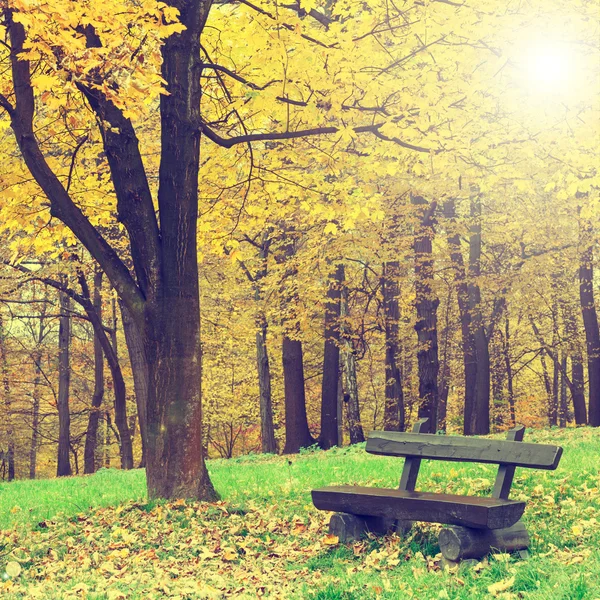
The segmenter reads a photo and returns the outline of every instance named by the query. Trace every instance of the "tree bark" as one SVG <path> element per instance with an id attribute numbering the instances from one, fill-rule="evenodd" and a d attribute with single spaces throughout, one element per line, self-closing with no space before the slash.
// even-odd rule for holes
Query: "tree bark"
<path id="1" fill-rule="evenodd" d="M 569 352 L 571 360 L 571 369 L 572 385 L 570 389 L 571 393 L 575 421 L 577 426 L 584 425 L 587 423 L 587 410 L 585 397 L 583 357 L 580 344 L 581 334 L 575 313 L 572 305 L 568 301 L 562 302 L 563 312 L 563 317 L 565 324 L 565 330 L 568 338 Z"/>
<path id="2" fill-rule="evenodd" d="M 37 453 L 39 445 L 40 409 L 40 394 L 41 372 L 41 351 L 37 348 L 32 355 L 34 366 L 34 376 L 32 396 L 32 433 L 30 446 L 29 463 L 29 475 L 30 479 L 36 479 L 37 461 Z M 43 326 L 40 323 L 40 328 Z"/>
<path id="3" fill-rule="evenodd" d="M 395 431 L 405 431 L 405 412 L 402 374 L 400 364 L 401 350 L 399 336 L 399 322 L 400 318 L 399 303 L 399 261 L 391 261 L 383 264 L 382 285 L 385 326 L 385 378 L 384 430 Z"/>
<path id="4" fill-rule="evenodd" d="M 412 200 L 414 204 L 418 206 L 419 222 L 415 230 L 414 243 L 414 261 L 417 317 L 415 328 L 418 338 L 418 347 L 417 356 L 419 375 L 419 392 L 420 402 L 418 414 L 419 418 L 429 418 L 432 432 L 437 431 L 438 385 L 439 363 L 438 353 L 437 312 L 439 301 L 432 288 L 433 278 L 433 267 L 432 244 L 435 232 L 434 227 L 434 215 L 438 202 L 427 203 L 423 198 L 414 196 Z"/>
<path id="5" fill-rule="evenodd" d="M 344 402 L 346 405 L 346 410 L 349 434 L 351 444 L 361 443 L 365 441 L 364 431 L 361 423 L 355 351 L 350 333 L 350 327 L 348 321 L 349 316 L 348 295 L 348 288 L 344 285 L 342 289 L 340 304 L 341 327 L 340 334 L 342 342 L 341 354 L 342 360 L 342 372 L 344 395 Z"/>
<path id="6" fill-rule="evenodd" d="M 503 355 L 507 378 L 508 398 L 510 417 L 511 426 L 515 428 L 516 424 L 515 397 L 514 392 L 513 373 L 512 368 L 510 344 L 510 324 L 508 314 L 505 315 L 505 327 L 503 343 Z"/>
<path id="7" fill-rule="evenodd" d="M 593 266 L 593 254 L 592 227 L 590 222 L 580 218 L 580 254 L 579 279 L 580 303 L 586 339 L 588 366 L 589 396 L 589 425 L 600 428 L 600 333 L 595 303 L 593 284 L 594 279 Z"/>
<path id="8" fill-rule="evenodd" d="M 59 292 L 60 309 L 59 338 L 59 380 L 57 405 L 59 422 L 59 432 L 57 466 L 57 476 L 68 476 L 72 474 L 70 462 L 70 409 L 69 405 L 70 395 L 70 378 L 71 374 L 70 363 L 71 322 L 70 311 L 70 299 L 65 293 Z"/>
<path id="9" fill-rule="evenodd" d="M 469 293 L 463 256 L 460 244 L 460 236 L 458 232 L 454 231 L 456 223 L 455 201 L 451 197 L 444 205 L 445 216 L 449 221 L 450 232 L 448 236 L 448 241 L 456 286 L 460 320 L 463 357 L 464 385 L 464 419 L 463 432 L 465 436 L 473 434 L 472 425 L 475 406 L 477 373 L 477 364 L 475 356 L 475 342 L 471 327 L 471 315 L 469 303 Z"/>
<path id="10" fill-rule="evenodd" d="M 6 461 L 8 469 L 7 476 L 8 481 L 13 481 L 15 478 L 15 450 L 14 427 L 14 421 L 12 411 L 12 401 L 10 385 L 10 379 L 8 363 L 8 355 L 6 345 L 6 340 L 4 326 L 2 319 L 0 318 L 0 364 L 2 375 L 3 398 L 6 411 L 6 432 L 7 440 Z"/>
<path id="11" fill-rule="evenodd" d="M 133 458 L 132 437 L 127 415 L 127 399 L 126 388 L 118 356 L 117 335 L 117 328 L 118 324 L 116 302 L 116 298 L 113 297 L 111 302 L 112 312 L 111 343 L 107 345 L 106 349 L 108 353 L 107 358 L 113 382 L 115 423 L 119 436 L 119 443 L 121 463 L 121 468 L 126 470 L 133 468 Z M 109 345 L 112 350 L 110 352 Z"/>
<path id="12" fill-rule="evenodd" d="M 559 427 L 564 428 L 566 427 L 568 420 L 567 390 L 567 359 L 566 355 L 561 358 L 560 397 L 559 412 L 558 416 L 559 420 Z"/>
<path id="13" fill-rule="evenodd" d="M 142 455 L 139 467 L 142 468 L 146 466 L 145 460 L 147 443 L 147 407 L 148 387 L 149 383 L 148 378 L 148 367 L 145 355 L 143 340 L 141 336 L 137 325 L 130 315 L 129 311 L 124 304 L 120 301 L 121 316 L 126 343 L 132 371 L 135 397 L 139 424 L 142 449 Z"/>
<path id="14" fill-rule="evenodd" d="M 284 383 L 286 426 L 286 441 L 283 454 L 297 453 L 301 448 L 310 446 L 316 442 L 311 435 L 308 425 L 306 410 L 305 388 L 302 345 L 301 341 L 292 339 L 286 335 L 283 340 L 282 351 Z"/>
<path id="15" fill-rule="evenodd" d="M 95 472 L 97 463 L 97 448 L 98 432 L 99 412 L 103 401 L 104 393 L 104 357 L 101 343 L 98 335 L 94 332 L 94 390 L 91 403 L 91 408 L 89 416 L 84 450 L 84 474 L 90 474 Z M 101 290 L 103 273 L 101 269 L 96 268 L 94 275 L 93 298 L 92 303 L 99 320 L 102 321 L 102 299 Z"/>
<path id="16" fill-rule="evenodd" d="M 299 452 L 300 448 L 312 446 L 316 442 L 311 435 L 307 420 L 303 353 L 302 343 L 300 339 L 300 327 L 293 309 L 298 301 L 294 280 L 297 273 L 296 266 L 292 262 L 287 263 L 281 284 L 281 307 L 283 312 L 289 314 L 283 321 L 284 334 L 282 345 L 282 353 L 285 405 L 285 422 L 286 440 L 283 452 L 286 454 Z M 276 260 L 281 264 L 291 261 L 295 254 L 296 239 L 293 231 L 285 231 L 280 253 L 276 256 Z"/>
<path id="17" fill-rule="evenodd" d="M 583 363 L 580 356 L 572 356 L 571 363 L 572 377 L 573 385 L 572 400 L 573 404 L 575 421 L 578 426 L 585 425 L 587 424 L 587 413 L 585 400 L 584 371 Z"/>
<path id="18" fill-rule="evenodd" d="M 270 245 L 270 237 L 271 229 L 269 228 L 263 233 L 258 255 L 260 262 L 260 266 L 254 276 L 244 263 L 240 261 L 241 267 L 254 289 L 254 298 L 257 307 L 256 318 L 256 347 L 257 369 L 259 388 L 259 406 L 261 430 L 261 448 L 263 453 L 277 453 L 277 445 L 273 418 L 271 374 L 267 343 L 268 323 L 264 309 L 261 305 L 262 297 L 262 282 L 268 271 L 268 256 Z"/>
<path id="19" fill-rule="evenodd" d="M 263 314 L 263 319 L 259 325 L 256 335 L 257 366 L 259 383 L 260 405 L 261 439 L 261 447 L 263 453 L 277 453 L 277 447 L 274 430 L 272 403 L 271 374 L 268 354 L 267 339 L 268 326 Z"/>
<path id="20" fill-rule="evenodd" d="M 471 212 L 472 224 L 470 229 L 469 252 L 469 307 L 471 315 L 471 325 L 473 333 L 476 366 L 475 397 L 471 423 L 470 433 L 477 435 L 485 435 L 490 433 L 490 364 L 489 343 L 484 326 L 481 305 L 481 294 L 478 280 L 481 275 L 481 252 L 482 248 L 481 225 L 481 200 L 479 192 L 474 192 L 471 199 Z"/>
<path id="21" fill-rule="evenodd" d="M 338 444 L 338 386 L 339 374 L 340 306 L 340 299 L 344 276 L 344 266 L 338 265 L 334 273 L 330 278 L 325 307 L 324 332 L 324 349 L 321 408 L 321 432 L 318 440 L 321 448 L 328 449 Z"/>

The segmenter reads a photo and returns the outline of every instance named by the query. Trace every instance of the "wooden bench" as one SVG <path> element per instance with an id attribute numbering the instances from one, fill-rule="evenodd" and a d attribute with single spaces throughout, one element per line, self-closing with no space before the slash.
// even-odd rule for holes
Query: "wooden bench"
<path id="1" fill-rule="evenodd" d="M 316 508 L 336 512 L 330 522 L 330 531 L 344 541 L 358 538 L 366 532 L 381 533 L 392 530 L 406 532 L 414 521 L 434 522 L 452 526 L 441 531 L 439 541 L 443 557 L 451 561 L 485 556 L 492 548 L 503 551 L 525 550 L 529 544 L 529 535 L 520 519 L 525 509 L 526 502 L 508 499 L 516 467 L 554 470 L 558 466 L 562 453 L 562 447 L 522 442 L 525 428 L 520 426 L 509 431 L 506 441 L 454 436 L 428 434 L 428 419 L 422 419 L 415 424 L 412 433 L 388 432 L 372 432 L 367 440 L 366 451 L 376 455 L 406 457 L 398 489 L 390 489 L 354 486 L 335 486 L 312 490 L 312 499 Z M 499 467 L 491 498 L 415 491 L 421 459 L 495 464 Z"/>

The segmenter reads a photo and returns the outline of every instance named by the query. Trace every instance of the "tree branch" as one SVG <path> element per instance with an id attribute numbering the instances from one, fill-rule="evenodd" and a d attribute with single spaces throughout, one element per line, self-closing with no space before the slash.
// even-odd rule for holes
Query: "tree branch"
<path id="1" fill-rule="evenodd" d="M 201 121 L 200 126 L 201 132 L 212 141 L 218 145 L 226 148 L 230 148 L 237 144 L 261 141 L 281 141 L 314 136 L 329 135 L 334 134 L 340 131 L 340 127 L 320 127 L 293 131 L 252 134 L 226 138 L 220 136 L 205 123 Z M 391 138 L 380 133 L 379 129 L 383 126 L 383 122 L 375 125 L 360 126 L 352 128 L 355 133 L 371 133 L 383 140 L 393 142 L 407 149 L 428 154 L 432 152 L 437 153 L 441 152 L 441 149 L 432 149 L 411 144 L 403 141 L 397 138 Z"/>
<path id="2" fill-rule="evenodd" d="M 15 97 L 15 108 L 11 116 L 11 125 L 24 160 L 30 172 L 49 200 L 51 207 L 51 214 L 60 220 L 71 229 L 101 266 L 122 298 L 136 317 L 141 320 L 144 298 L 129 271 L 116 252 L 93 225 L 74 202 L 56 175 L 49 166 L 41 150 L 33 129 L 35 106 L 34 94 L 31 82 L 30 61 L 19 60 L 18 56 L 23 50 L 25 39 L 25 31 L 22 25 L 13 21 L 11 11 L 6 14 L 7 26 L 11 40 L 12 51 L 10 56 Z"/>

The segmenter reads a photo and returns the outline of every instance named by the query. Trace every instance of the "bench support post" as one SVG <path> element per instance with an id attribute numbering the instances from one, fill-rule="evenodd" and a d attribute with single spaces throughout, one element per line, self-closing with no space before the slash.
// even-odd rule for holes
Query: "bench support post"
<path id="1" fill-rule="evenodd" d="M 394 520 L 377 517 L 362 516 L 339 512 L 333 514 L 329 523 L 329 533 L 338 537 L 341 543 L 345 543 L 359 540 L 369 533 L 377 535 L 385 535 L 390 532 L 395 530 L 395 522 Z"/>
<path id="2" fill-rule="evenodd" d="M 522 521 L 518 521 L 515 525 L 509 528 L 493 530 L 483 530 L 454 526 L 442 529 L 439 536 L 440 549 L 444 558 L 450 561 L 458 561 L 468 559 L 481 559 L 493 550 L 510 553 L 527 549 L 530 541 L 529 535 Z"/>

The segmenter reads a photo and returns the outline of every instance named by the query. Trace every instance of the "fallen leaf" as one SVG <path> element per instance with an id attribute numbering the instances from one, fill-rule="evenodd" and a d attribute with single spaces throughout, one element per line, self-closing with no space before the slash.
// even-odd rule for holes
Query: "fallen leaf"
<path id="1" fill-rule="evenodd" d="M 515 576 L 498 582 L 489 586 L 488 587 L 488 592 L 496 597 L 500 593 L 505 591 L 509 589 L 513 586 L 515 581 Z"/>
<path id="2" fill-rule="evenodd" d="M 330 546 L 337 545 L 339 542 L 339 537 L 335 535 L 331 534 L 326 534 L 322 541 L 323 545 L 332 545 Z"/>

